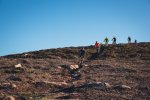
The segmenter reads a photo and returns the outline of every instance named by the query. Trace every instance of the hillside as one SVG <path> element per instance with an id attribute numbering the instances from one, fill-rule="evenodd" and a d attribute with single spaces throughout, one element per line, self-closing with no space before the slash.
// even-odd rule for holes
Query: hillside
<path id="1" fill-rule="evenodd" d="M 146 43 L 130 44 L 125 44 L 109 45 L 99 54 L 95 54 L 96 50 L 95 50 L 94 46 L 85 46 L 86 54 L 84 64 L 78 66 L 78 60 L 79 50 L 84 47 L 70 47 L 53 49 L 49 49 L 37 51 L 22 53 L 20 54 L 8 55 L 0 58 L 0 99 L 9 97 L 7 96 L 12 96 L 16 98 L 16 100 L 28 100 L 43 99 L 45 100 L 54 99 L 100 99 L 105 100 L 110 99 L 114 100 L 119 99 L 146 99 L 146 100 L 150 99 L 150 43 Z M 77 68 L 81 66 L 83 68 Z"/>
<path id="2" fill-rule="evenodd" d="M 138 44 L 129 44 L 131 45 L 125 44 L 120 44 L 113 46 L 115 45 L 110 45 L 103 51 L 101 55 L 99 55 L 95 54 L 95 50 L 94 46 L 84 46 L 85 50 L 86 48 L 86 59 L 91 60 L 105 58 L 114 58 L 118 59 L 122 58 L 125 59 L 132 58 L 149 60 L 150 56 L 150 52 L 149 47 L 150 49 L 150 43 L 140 43 Z M 5 57 L 12 58 L 31 58 L 38 59 L 42 58 L 57 59 L 78 59 L 79 51 L 79 50 L 84 47 L 66 47 L 66 48 L 51 49 L 36 51 L 30 52 L 19 54 L 9 55 Z"/>

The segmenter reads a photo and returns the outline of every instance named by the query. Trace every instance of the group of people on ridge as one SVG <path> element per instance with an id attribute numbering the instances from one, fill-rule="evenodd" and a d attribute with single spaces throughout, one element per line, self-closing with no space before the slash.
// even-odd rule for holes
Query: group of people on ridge
<path id="1" fill-rule="evenodd" d="M 106 47 L 108 45 L 109 39 L 106 37 L 104 40 Z M 116 44 L 116 39 L 117 41 L 116 37 L 113 37 L 112 40 L 113 41 L 112 44 Z M 131 37 L 129 35 L 127 41 L 128 39 L 128 43 L 131 43 Z M 134 43 L 137 43 L 137 40 L 135 39 Z M 96 40 L 96 42 L 97 42 L 97 41 Z"/>
<path id="2" fill-rule="evenodd" d="M 131 37 L 128 37 L 128 43 L 131 43 Z M 137 41 L 136 38 L 134 42 L 136 45 Z"/>
<path id="3" fill-rule="evenodd" d="M 99 53 L 100 52 L 102 44 L 100 44 L 97 40 L 95 44 L 96 52 Z M 105 44 L 105 46 L 107 46 L 109 41 L 110 40 L 106 37 L 104 40 Z M 112 40 L 113 41 L 112 44 L 116 44 L 116 39 L 117 41 L 116 37 L 113 37 Z"/>
<path id="4" fill-rule="evenodd" d="M 97 54 L 102 53 L 103 49 L 106 47 L 107 47 L 109 41 L 110 40 L 106 37 L 103 42 L 105 42 L 105 45 L 101 44 L 97 41 L 95 43 L 96 52 Z M 85 50 L 86 49 L 82 48 L 79 53 L 79 64 L 82 64 L 83 62 L 83 61 L 85 54 Z M 114 44 L 115 45 L 117 40 L 116 37 L 113 37 L 112 40 L 112 44 Z M 129 44 L 130 42 L 131 44 L 131 37 L 130 36 L 127 38 Z M 137 41 L 135 38 L 135 43 L 137 43 Z"/>

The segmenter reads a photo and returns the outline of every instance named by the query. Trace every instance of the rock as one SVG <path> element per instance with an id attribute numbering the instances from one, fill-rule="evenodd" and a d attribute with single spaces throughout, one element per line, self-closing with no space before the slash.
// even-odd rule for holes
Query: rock
<path id="1" fill-rule="evenodd" d="M 42 87 L 48 85 L 53 85 L 61 87 L 67 87 L 68 85 L 65 81 L 63 82 L 52 82 L 46 81 L 42 81 L 40 82 L 34 82 L 33 85 L 34 83 L 36 87 Z"/>
<path id="2" fill-rule="evenodd" d="M 116 85 L 112 87 L 114 88 L 113 89 L 123 90 L 124 89 L 130 89 L 132 88 L 126 85 Z"/>
<path id="3" fill-rule="evenodd" d="M 95 82 L 96 84 L 102 84 L 102 82 Z M 94 82 L 93 82 L 93 83 L 94 83 Z"/>
<path id="4" fill-rule="evenodd" d="M 107 88 L 111 88 L 111 85 L 108 83 L 104 83 L 104 86 Z"/>
<path id="5" fill-rule="evenodd" d="M 63 87 L 63 88 L 68 86 L 68 82 L 67 84 L 65 81 L 61 83 L 58 83 L 57 82 L 58 86 Z"/>
<path id="6" fill-rule="evenodd" d="M 88 65 L 87 64 L 83 64 L 83 66 L 87 67 Z"/>
<path id="7" fill-rule="evenodd" d="M 54 82 L 44 81 L 44 83 L 49 84 L 60 86 L 67 86 L 68 85 L 65 81 L 61 82 Z"/>
<path id="8" fill-rule="evenodd" d="M 97 82 L 91 82 L 79 81 L 75 81 L 77 82 L 73 82 L 74 87 L 87 88 L 97 88 L 102 89 L 111 88 L 112 87 L 109 83 Z"/>
<path id="9" fill-rule="evenodd" d="M 30 56 L 32 55 L 27 53 L 23 55 L 25 56 L 28 57 L 26 56 Z"/>
<path id="10" fill-rule="evenodd" d="M 21 73 L 25 71 L 22 65 L 20 64 L 16 64 L 18 65 L 15 65 L 13 69 L 7 71 L 7 73 Z"/>
<path id="11" fill-rule="evenodd" d="M 11 84 L 12 89 L 14 89 L 18 87 L 14 84 Z"/>
<path id="12" fill-rule="evenodd" d="M 30 54 L 26 53 L 25 55 L 24 53 L 24 57 L 28 58 L 32 57 L 32 54 Z"/>
<path id="13" fill-rule="evenodd" d="M 17 64 L 16 66 L 15 64 L 15 68 L 22 68 L 22 65 L 21 64 Z"/>
<path id="14" fill-rule="evenodd" d="M 11 84 L 9 83 L 1 83 L 0 85 L 0 89 L 6 89 L 10 88 Z"/>
<path id="15" fill-rule="evenodd" d="M 97 88 L 101 89 L 104 88 L 102 82 L 89 82 L 84 84 L 78 87 L 82 88 Z"/>
<path id="16" fill-rule="evenodd" d="M 63 100 L 67 99 L 65 100 L 69 99 L 68 100 L 72 97 L 69 95 L 64 95 L 66 96 L 55 97 L 55 99 L 65 99 Z"/>
<path id="17" fill-rule="evenodd" d="M 125 89 L 131 89 L 131 87 L 124 85 L 122 85 L 122 88 Z"/>
<path id="18" fill-rule="evenodd" d="M 69 70 L 75 70 L 79 69 L 79 65 L 72 64 L 70 65 L 61 65 L 62 68 L 65 68 Z"/>
<path id="19" fill-rule="evenodd" d="M 5 86 L 10 85 L 10 83 L 2 83 L 1 85 Z"/>
<path id="20" fill-rule="evenodd" d="M 73 70 L 74 69 L 78 69 L 80 67 L 77 65 L 72 65 L 68 66 L 71 67 L 69 68 Z"/>
<path id="21" fill-rule="evenodd" d="M 0 89 L 14 89 L 18 87 L 14 84 L 8 83 L 4 83 L 0 84 Z"/>
<path id="22" fill-rule="evenodd" d="M 61 66 L 57 66 L 58 69 L 62 69 L 62 67 Z"/>
<path id="23" fill-rule="evenodd" d="M 28 98 L 33 100 L 33 97 L 30 97 Z"/>

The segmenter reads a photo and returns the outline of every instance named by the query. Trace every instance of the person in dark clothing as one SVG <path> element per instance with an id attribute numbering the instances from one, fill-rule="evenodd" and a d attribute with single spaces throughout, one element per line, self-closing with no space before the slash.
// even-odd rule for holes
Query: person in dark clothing
<path id="1" fill-rule="evenodd" d="M 116 37 L 113 37 L 112 41 L 114 42 L 111 44 L 116 44 Z"/>
<path id="2" fill-rule="evenodd" d="M 85 53 L 85 51 L 83 47 L 79 52 L 79 64 L 82 64 L 84 59 Z"/>
<path id="3" fill-rule="evenodd" d="M 131 43 L 131 37 L 129 35 L 128 39 L 128 43 Z"/>
<path id="4" fill-rule="evenodd" d="M 137 44 L 137 40 L 135 38 L 135 44 Z"/>
<path id="5" fill-rule="evenodd" d="M 99 55 L 100 53 L 101 55 L 106 47 L 105 45 L 101 44 Z"/>

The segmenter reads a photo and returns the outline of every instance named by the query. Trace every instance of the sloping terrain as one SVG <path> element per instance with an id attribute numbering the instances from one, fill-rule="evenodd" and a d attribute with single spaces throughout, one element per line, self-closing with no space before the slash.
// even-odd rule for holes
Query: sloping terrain
<path id="1" fill-rule="evenodd" d="M 7 98 L 7 96 L 12 96 L 19 100 L 28 100 L 43 99 L 45 100 L 54 99 L 100 99 L 104 100 L 111 99 L 136 99 L 145 100 L 143 99 L 150 100 L 150 43 L 139 43 L 137 44 L 124 44 L 110 45 L 102 48 L 100 54 L 95 53 L 96 51 L 94 46 L 85 46 L 86 54 L 85 59 L 83 64 L 78 66 L 77 70 L 71 69 L 71 65 L 78 65 L 78 60 L 79 50 L 84 47 L 72 47 L 54 49 L 50 49 L 30 52 L 5 56 L 0 58 L 0 98 Z"/>

